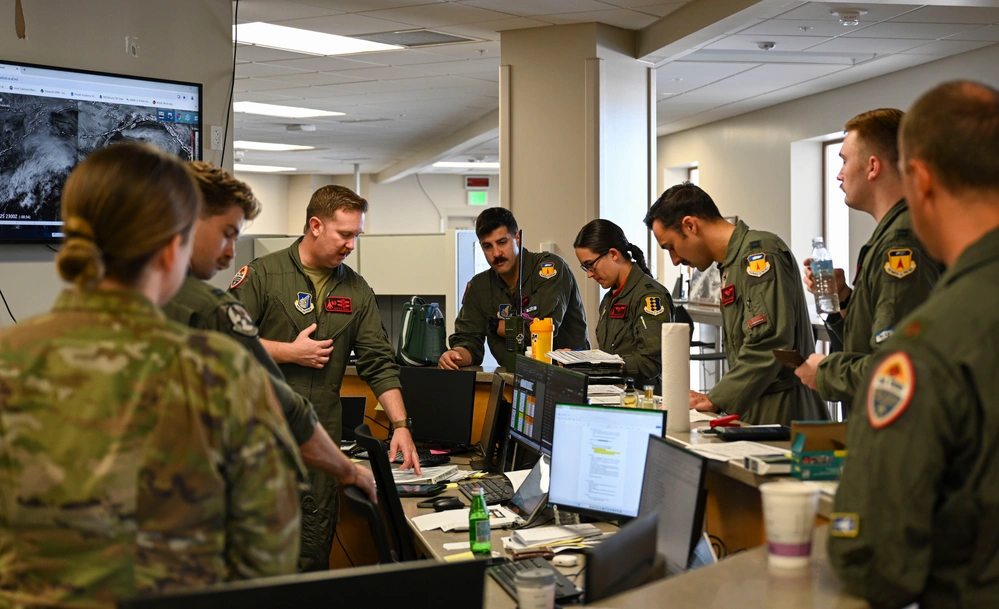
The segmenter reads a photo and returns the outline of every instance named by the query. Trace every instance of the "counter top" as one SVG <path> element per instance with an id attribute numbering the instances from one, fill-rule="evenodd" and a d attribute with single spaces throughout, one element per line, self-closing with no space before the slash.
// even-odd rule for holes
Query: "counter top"
<path id="1" fill-rule="evenodd" d="M 494 372 L 499 372 L 504 378 L 507 383 L 512 383 L 513 379 L 513 374 L 506 372 L 503 367 L 485 369 L 481 367 L 468 367 L 463 370 L 472 370 L 476 372 L 476 383 L 492 383 Z M 347 366 L 345 372 L 345 376 L 358 377 L 356 366 Z"/>

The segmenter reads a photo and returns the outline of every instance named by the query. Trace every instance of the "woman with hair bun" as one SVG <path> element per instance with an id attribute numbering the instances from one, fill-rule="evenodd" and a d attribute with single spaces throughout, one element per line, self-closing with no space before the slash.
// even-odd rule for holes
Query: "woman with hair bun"
<path id="1" fill-rule="evenodd" d="M 655 385 L 657 395 L 661 388 L 661 323 L 673 321 L 674 308 L 669 292 L 650 275 L 642 250 L 629 242 L 622 229 L 610 220 L 596 219 L 585 225 L 578 234 L 574 242 L 575 253 L 583 270 L 603 288 L 609 290 L 601 301 L 597 329 L 597 340 L 600 350 L 620 355 L 625 361 L 625 375 L 633 377 L 639 391 L 645 385 Z"/>
<path id="2" fill-rule="evenodd" d="M 123 144 L 95 152 L 72 172 L 61 195 L 66 240 L 56 259 L 59 274 L 72 285 L 60 295 L 51 311 L 0 331 L 0 606 L 112 607 L 122 598 L 217 582 L 293 572 L 298 553 L 300 515 L 297 488 L 302 472 L 295 444 L 275 402 L 266 375 L 242 347 L 222 335 L 195 331 L 167 320 L 159 309 L 178 290 L 188 269 L 192 227 L 201 207 L 199 191 L 182 162 L 144 144 Z"/>

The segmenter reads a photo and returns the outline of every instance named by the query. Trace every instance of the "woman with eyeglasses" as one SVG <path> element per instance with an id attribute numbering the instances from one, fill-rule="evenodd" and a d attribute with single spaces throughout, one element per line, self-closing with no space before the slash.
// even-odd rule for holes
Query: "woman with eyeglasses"
<path id="1" fill-rule="evenodd" d="M 604 351 L 620 355 L 625 361 L 625 375 L 634 378 L 636 387 L 640 389 L 646 385 L 653 385 L 659 394 L 661 379 L 661 323 L 673 321 L 674 307 L 668 291 L 651 276 L 641 249 L 630 243 L 620 227 L 609 220 L 597 219 L 585 225 L 578 234 L 574 242 L 575 253 L 583 270 L 603 288 L 609 290 L 601 301 L 597 329 L 598 347 Z"/>

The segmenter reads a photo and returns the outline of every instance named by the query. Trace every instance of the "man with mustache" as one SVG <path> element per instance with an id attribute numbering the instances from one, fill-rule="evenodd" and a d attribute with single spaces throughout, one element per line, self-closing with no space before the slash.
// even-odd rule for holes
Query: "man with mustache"
<path id="1" fill-rule="evenodd" d="M 399 370 L 380 318 L 373 292 L 363 278 L 343 263 L 363 231 L 368 202 L 344 186 L 327 185 L 314 192 L 308 205 L 305 234 L 287 249 L 264 256 L 239 269 L 231 282 L 230 291 L 243 302 L 260 329 L 260 342 L 279 365 L 290 387 L 313 403 L 320 422 L 338 446 L 342 435 L 342 411 L 339 391 L 351 351 L 356 352 L 358 375 L 371 387 L 392 423 L 391 456 L 401 451 L 405 460 L 401 467 L 420 469 L 400 389 Z M 303 498 L 303 534 L 300 566 L 304 572 L 327 569 L 338 509 L 336 483 L 328 474 L 310 471 L 311 492 Z"/>
<path id="2" fill-rule="evenodd" d="M 484 356 L 483 337 L 496 361 L 502 364 L 506 353 L 505 328 L 506 320 L 518 314 L 521 305 L 524 314 L 536 319 L 551 318 L 554 326 L 553 348 L 589 348 L 584 309 L 575 277 L 563 259 L 552 252 L 532 253 L 522 247 L 517 238 L 518 226 L 513 214 L 508 209 L 496 207 L 482 211 L 476 221 L 476 234 L 483 252 L 491 268 L 474 276 L 467 285 L 455 326 L 455 332 L 449 339 L 450 348 L 439 359 L 439 368 L 450 369 L 481 365 Z M 517 281 L 521 281 L 522 303 L 517 303 Z M 523 263 L 524 277 L 520 277 L 520 256 L 524 256 Z"/>

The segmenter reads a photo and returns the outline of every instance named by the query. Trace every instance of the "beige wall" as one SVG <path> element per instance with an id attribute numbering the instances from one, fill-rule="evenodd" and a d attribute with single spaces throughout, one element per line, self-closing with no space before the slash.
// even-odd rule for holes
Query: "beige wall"
<path id="1" fill-rule="evenodd" d="M 102 0 L 98 2 L 69 2 L 65 0 L 33 0 L 24 3 L 27 38 L 19 41 L 14 34 L 12 3 L 7 3 L 0 36 L 0 55 L 4 60 L 203 83 L 204 87 L 203 123 L 207 134 L 210 125 L 223 125 L 230 86 L 232 65 L 231 4 L 228 0 L 175 0 L 167 4 L 129 0 Z M 54 253 L 45 245 L 0 245 L 0 287 L 15 317 L 19 320 L 49 309 L 63 285 L 53 266 Z M 125 54 L 125 36 L 139 37 L 140 50 L 138 58 Z M 220 152 L 206 150 L 205 159 L 218 164 Z M 0 309 L 0 326 L 11 323 L 5 309 Z M 224 161 L 231 168 L 231 149 L 230 145 Z"/>

